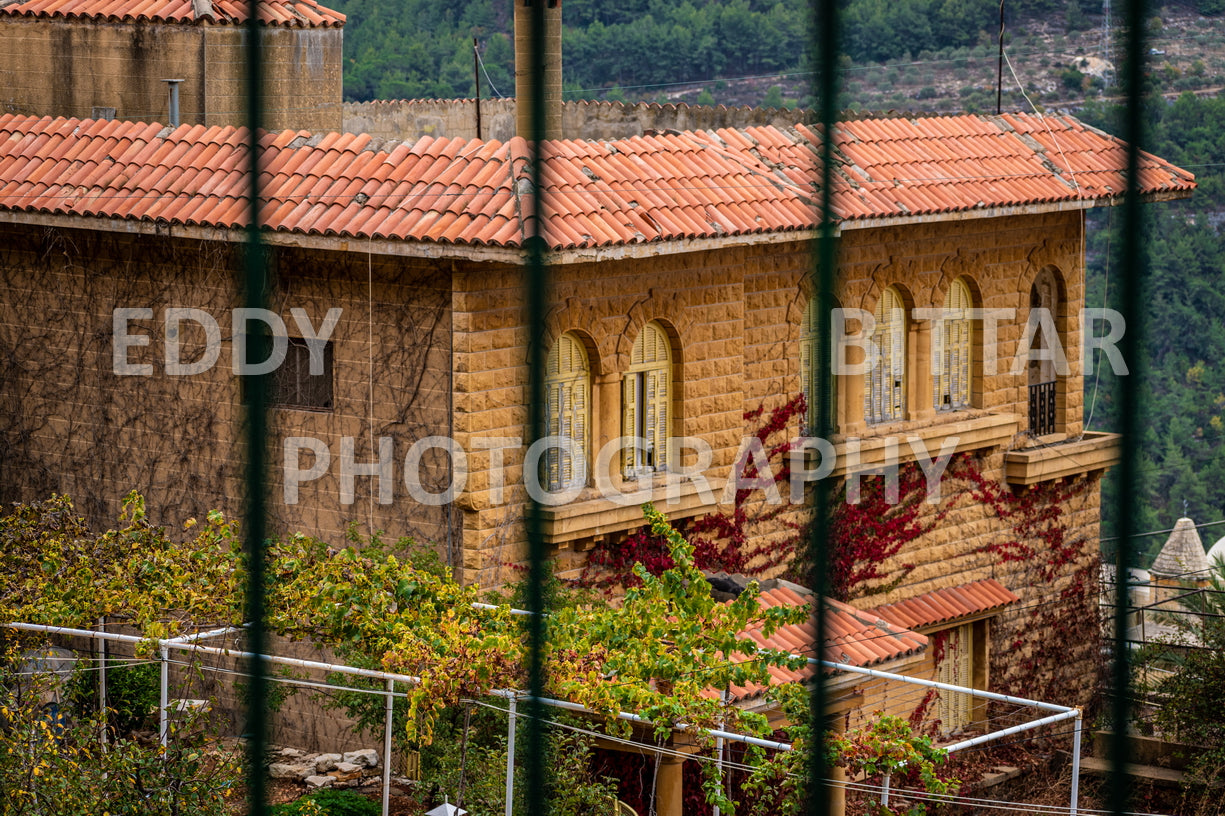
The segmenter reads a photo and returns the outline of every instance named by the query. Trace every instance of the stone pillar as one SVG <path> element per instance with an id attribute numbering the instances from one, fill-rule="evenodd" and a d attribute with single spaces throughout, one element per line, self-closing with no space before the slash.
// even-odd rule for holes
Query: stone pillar
<path id="1" fill-rule="evenodd" d="M 543 73 L 541 86 L 545 114 L 544 129 L 546 138 L 562 138 L 562 129 L 561 0 L 533 0 L 544 4 Z M 514 0 L 516 66 L 517 134 L 525 138 L 531 136 L 532 83 L 532 39 L 531 34 L 532 0 Z"/>
<path id="2" fill-rule="evenodd" d="M 683 816 L 683 779 L 684 759 L 676 756 L 664 756 L 660 760 L 656 777 L 655 794 L 655 803 L 657 816 Z"/>
<path id="3" fill-rule="evenodd" d="M 907 390 L 908 417 L 913 420 L 931 419 L 934 415 L 932 373 L 933 369 L 932 352 L 932 321 L 911 320 L 908 329 L 908 370 L 910 374 Z"/>

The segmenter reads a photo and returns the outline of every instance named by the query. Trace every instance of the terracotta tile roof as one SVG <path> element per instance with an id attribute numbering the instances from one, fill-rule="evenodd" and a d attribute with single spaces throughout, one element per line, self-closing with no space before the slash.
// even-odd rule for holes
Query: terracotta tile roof
<path id="1" fill-rule="evenodd" d="M 994 579 L 985 579 L 950 588 L 932 591 L 911 599 L 872 608 L 865 613 L 878 616 L 892 625 L 909 629 L 917 629 L 999 609 L 1016 601 L 1020 598 Z"/>
<path id="2" fill-rule="evenodd" d="M 826 599 L 826 641 L 820 653 L 821 659 L 868 667 L 919 652 L 926 648 L 928 639 L 924 636 L 892 624 L 873 614 L 832 599 Z M 750 629 L 740 635 L 751 640 L 761 647 L 777 649 L 807 657 L 814 656 L 815 625 L 811 620 L 807 623 L 781 627 L 769 638 L 763 637 L 759 629 Z M 787 586 L 781 585 L 761 591 L 758 600 L 764 607 L 808 605 L 811 601 L 811 594 L 798 592 Z M 774 683 L 782 683 L 806 680 L 813 675 L 815 669 L 810 665 L 797 671 L 780 668 L 771 669 Z M 756 687 L 733 687 L 730 691 L 733 699 L 742 699 L 759 693 L 765 689 Z"/>
<path id="3" fill-rule="evenodd" d="M 813 130 L 801 125 L 792 130 L 767 127 L 643 136 L 612 142 L 548 141 L 543 149 L 547 241 L 556 249 L 807 230 L 815 225 L 810 191 L 814 168 Z M 532 199 L 526 143 L 425 138 L 412 143 L 377 144 L 369 135 L 286 132 L 263 135 L 262 222 L 270 229 L 300 233 L 507 247 L 520 247 Z M 1013 115 L 857 120 L 839 125 L 835 207 L 840 220 L 909 219 L 985 209 L 1103 201 L 1119 196 L 1124 187 L 1122 143 L 1069 117 Z M 144 220 L 228 228 L 245 224 L 245 130 L 226 127 L 180 126 L 0 115 L 0 209 Z M 1145 154 L 1142 192 L 1151 196 L 1186 197 L 1195 187 L 1192 174 Z"/>
<path id="4" fill-rule="evenodd" d="M 0 0 L 0 16 L 42 18 L 85 19 L 119 22 L 144 20 L 156 22 L 190 24 L 209 22 L 217 24 L 242 24 L 248 20 L 248 0 L 114 0 Z M 258 11 L 260 23 L 271 26 L 296 27 L 340 27 L 344 25 L 345 15 L 327 8 L 312 0 L 259 0 Z"/>

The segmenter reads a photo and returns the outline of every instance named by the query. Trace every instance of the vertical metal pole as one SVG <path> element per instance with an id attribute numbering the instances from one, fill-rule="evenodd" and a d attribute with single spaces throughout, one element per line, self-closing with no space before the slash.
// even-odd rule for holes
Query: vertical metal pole
<path id="1" fill-rule="evenodd" d="M 265 621 L 267 503 L 265 481 L 267 466 L 269 375 L 242 375 L 245 428 L 245 465 L 244 549 L 247 577 L 246 596 L 247 646 L 252 655 L 246 667 L 250 677 L 244 733 L 246 737 L 246 779 L 248 811 L 252 816 L 266 816 L 269 810 L 265 752 L 270 728 L 266 704 L 268 685 L 265 655 L 268 651 Z M 260 131 L 264 122 L 263 26 L 258 0 L 247 0 L 245 28 L 247 167 L 246 233 L 243 244 L 241 302 L 248 309 L 267 309 L 269 278 L 260 229 L 260 168 L 261 162 Z M 252 360 L 267 360 L 271 344 L 261 331 L 251 335 Z"/>
<path id="2" fill-rule="evenodd" d="M 548 245 L 545 230 L 547 201 L 543 189 L 543 144 L 546 138 L 545 81 L 545 0 L 527 0 L 530 7 L 530 109 L 528 141 L 531 191 L 524 206 L 531 205 L 531 216 L 523 220 L 525 313 L 528 332 L 528 410 L 527 445 L 546 436 L 545 392 L 546 336 L 549 278 L 547 265 Z M 526 809 L 533 816 L 548 816 L 550 771 L 544 706 L 546 672 L 544 667 L 546 640 L 545 613 L 549 605 L 549 562 L 545 539 L 543 509 L 533 497 L 526 506 L 526 527 L 529 559 L 525 593 L 529 614 L 524 618 L 527 647 L 528 694 L 526 698 L 525 757 Z"/>
<path id="3" fill-rule="evenodd" d="M 1082 715 L 1078 714 L 1074 721 L 1071 789 L 1070 800 L 1070 810 L 1071 816 L 1076 816 L 1078 812 L 1079 783 L 1081 762 L 1080 758 L 1083 721 Z"/>
<path id="4" fill-rule="evenodd" d="M 161 662 L 160 669 L 159 712 L 159 732 L 161 745 L 165 747 L 168 742 L 168 711 L 169 701 L 168 676 L 169 668 L 167 647 L 162 646 L 160 650 L 160 658 Z"/>
<path id="5" fill-rule="evenodd" d="M 100 743 L 104 752 L 108 743 L 107 722 L 107 671 L 106 667 L 107 655 L 107 642 L 105 638 L 99 638 L 99 712 L 101 725 Z M 98 618 L 98 627 L 100 632 L 105 632 L 105 616 Z"/>
<path id="6" fill-rule="evenodd" d="M 1118 429 L 1122 439 L 1115 509 L 1118 529 L 1114 621 L 1114 659 L 1112 677 L 1112 713 L 1111 768 L 1107 779 L 1108 809 L 1117 815 L 1129 811 L 1131 782 L 1126 774 L 1129 713 L 1129 649 L 1126 639 L 1128 594 L 1127 585 L 1137 527 L 1135 496 L 1138 492 L 1138 468 L 1142 409 L 1140 387 L 1145 367 L 1143 294 L 1141 285 L 1148 261 L 1141 238 L 1144 230 L 1139 191 L 1139 160 L 1145 141 L 1144 85 L 1145 39 L 1148 6 L 1145 0 L 1128 0 L 1126 7 L 1126 39 L 1124 88 L 1126 103 L 1123 135 L 1126 145 L 1126 170 L 1120 254 L 1122 277 L 1118 292 L 1118 305 L 1127 329 L 1118 345 L 1131 374 L 1118 380 Z"/>
<path id="7" fill-rule="evenodd" d="M 481 105 L 481 95 L 480 76 L 479 59 L 478 40 L 474 36 L 473 41 L 474 65 L 475 95 L 476 139 L 480 140 L 482 136 Z"/>
<path id="8" fill-rule="evenodd" d="M 820 124 L 819 164 L 814 180 L 813 199 L 820 204 L 816 216 L 818 231 L 815 247 L 812 292 L 817 304 L 817 355 L 819 394 L 813 394 L 816 435 L 827 440 L 833 432 L 833 417 L 832 315 L 836 259 L 836 228 L 833 204 L 835 126 L 839 107 L 840 0 L 818 0 L 814 3 L 813 38 L 811 45 L 815 52 L 814 95 L 818 101 Z M 826 599 L 831 594 L 829 562 L 831 487 L 830 479 L 821 479 L 814 487 L 811 510 L 808 552 L 811 569 L 808 580 L 815 596 L 813 654 L 821 654 L 827 634 Z M 827 716 L 828 695 L 825 671 L 817 671 L 809 701 L 814 745 L 807 762 L 808 782 L 805 811 L 812 816 L 825 816 L 831 812 L 833 789 L 827 785 L 832 772 L 824 747 L 830 728 Z"/>
<path id="9" fill-rule="evenodd" d="M 515 753 L 517 698 L 512 696 L 509 700 L 508 719 L 508 745 L 507 756 L 505 816 L 513 816 Z"/>
<path id="10" fill-rule="evenodd" d="M 389 816 L 389 805 L 392 747 L 394 703 L 394 681 L 388 678 L 386 685 L 385 725 L 383 751 L 382 798 L 382 816 Z"/>
<path id="11" fill-rule="evenodd" d="M 1002 73 L 1004 49 L 1005 11 L 1004 0 L 1000 0 L 999 9 L 998 63 L 997 68 L 997 115 L 1000 115 L 1002 111 Z"/>

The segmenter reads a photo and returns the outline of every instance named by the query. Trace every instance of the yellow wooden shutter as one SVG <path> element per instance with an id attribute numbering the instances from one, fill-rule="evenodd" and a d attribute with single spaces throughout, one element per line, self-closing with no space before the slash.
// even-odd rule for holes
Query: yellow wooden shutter
<path id="1" fill-rule="evenodd" d="M 935 404 L 936 410 L 954 410 L 966 407 L 970 404 L 971 367 L 972 363 L 972 324 L 968 313 L 972 306 L 972 301 L 968 286 L 960 278 L 951 285 L 944 309 L 944 321 L 939 332 L 936 333 L 934 355 L 937 362 Z"/>
<path id="2" fill-rule="evenodd" d="M 622 422 L 623 436 L 632 437 L 629 443 L 623 450 L 625 476 L 632 476 L 636 473 L 638 456 L 636 443 L 632 438 L 638 436 L 639 430 L 637 424 L 637 391 L 636 386 L 638 377 L 637 373 L 630 373 L 623 377 L 622 386 L 622 397 L 623 415 Z"/>
<path id="3" fill-rule="evenodd" d="M 815 418 L 817 414 L 817 390 L 815 386 L 815 367 L 814 363 L 815 341 L 815 301 L 810 300 L 804 311 L 799 348 L 800 386 L 807 405 L 807 412 L 804 424 L 804 430 L 809 433 L 815 426 Z"/>
<path id="4" fill-rule="evenodd" d="M 937 668 L 937 681 L 972 688 L 972 657 L 973 651 L 972 634 L 973 624 L 967 624 L 948 630 L 942 658 Z M 942 720 L 941 730 L 947 732 L 969 725 L 972 720 L 973 698 L 970 694 L 940 690 L 938 717 Z"/>
<path id="5" fill-rule="evenodd" d="M 865 420 L 870 423 L 898 421 L 904 418 L 905 404 L 905 367 L 906 363 L 905 342 L 906 325 L 901 300 L 893 289 L 885 289 L 878 303 L 875 314 L 876 325 L 872 338 L 877 348 L 879 356 L 875 366 L 867 373 L 868 386 L 865 390 Z"/>
<path id="6" fill-rule="evenodd" d="M 586 354 L 581 342 L 572 335 L 562 334 L 551 348 L 546 365 L 547 435 L 569 438 L 574 443 L 570 448 L 550 447 L 545 454 L 545 482 L 551 492 L 585 482 L 586 474 L 588 411 L 587 393 L 590 387 L 590 377 Z"/>
<path id="7" fill-rule="evenodd" d="M 623 435 L 645 439 L 645 450 L 625 450 L 625 471 L 628 477 L 635 475 L 640 471 L 666 468 L 668 456 L 667 449 L 670 432 L 670 411 L 671 357 L 669 340 L 663 329 L 655 323 L 648 323 L 643 328 L 631 349 L 630 370 L 623 380 Z"/>

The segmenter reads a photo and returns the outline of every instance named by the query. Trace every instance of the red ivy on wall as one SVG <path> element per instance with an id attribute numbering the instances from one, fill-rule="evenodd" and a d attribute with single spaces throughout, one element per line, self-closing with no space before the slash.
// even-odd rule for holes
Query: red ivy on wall
<path id="1" fill-rule="evenodd" d="M 795 444 L 788 431 L 807 410 L 804 396 L 800 394 L 767 413 L 763 406 L 742 415 L 746 423 L 758 423 L 751 436 L 759 441 L 770 468 L 770 477 L 785 502 L 777 505 L 749 501 L 755 490 L 737 489 L 730 512 L 718 511 L 687 521 L 679 521 L 676 526 L 693 546 L 696 566 L 703 571 L 735 573 L 758 577 L 778 571 L 793 560 L 800 542 L 805 540 L 803 526 L 789 519 L 786 514 L 795 509 L 786 503 L 790 479 L 790 452 Z M 589 554 L 588 562 L 577 581 L 581 586 L 606 587 L 615 585 L 632 586 L 639 583 L 631 571 L 634 563 L 641 563 L 650 574 L 657 575 L 674 566 L 667 543 L 644 526 L 619 542 L 598 544 Z M 753 458 L 746 451 L 738 465 L 743 481 L 751 482 L 761 476 Z M 780 526 L 791 534 L 781 539 L 762 533 Z"/>

